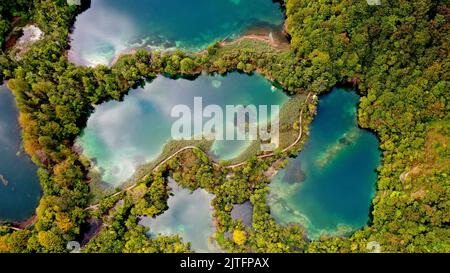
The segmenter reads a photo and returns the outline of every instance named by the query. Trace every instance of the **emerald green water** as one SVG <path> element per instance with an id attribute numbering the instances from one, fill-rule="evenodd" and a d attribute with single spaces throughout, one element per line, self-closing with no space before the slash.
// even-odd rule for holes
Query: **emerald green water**
<path id="1" fill-rule="evenodd" d="M 345 235 L 349 232 L 362 227 L 368 222 L 371 200 L 374 195 L 376 179 L 376 169 L 380 162 L 379 144 L 377 138 L 370 132 L 357 127 L 356 107 L 360 96 L 344 89 L 336 89 L 321 97 L 318 106 L 318 114 L 312 123 L 309 138 L 298 157 L 290 160 L 286 168 L 280 171 L 273 179 L 271 185 L 271 192 L 269 200 L 273 217 L 281 224 L 296 223 L 301 224 L 306 227 L 309 237 L 313 239 L 319 238 L 321 234 Z"/>
<path id="2" fill-rule="evenodd" d="M 218 252 L 219 250 L 211 238 L 214 233 L 212 210 L 211 202 L 214 196 L 201 189 L 199 189 L 191 193 L 189 190 L 183 188 L 170 178 L 169 185 L 172 190 L 173 196 L 169 197 L 168 202 L 169 209 L 162 214 L 154 218 L 145 217 L 141 219 L 140 224 L 149 228 L 148 236 L 154 236 L 163 235 L 167 236 L 174 235 L 178 235 L 182 238 L 184 242 L 190 242 L 192 250 L 199 253 Z"/>
<path id="3" fill-rule="evenodd" d="M 32 216 L 40 198 L 40 185 L 36 174 L 37 168 L 26 154 L 21 150 L 21 131 L 17 120 L 18 114 L 14 99 L 10 91 L 3 86 L 0 86 L 0 220 L 17 221 L 24 220 Z"/>
<path id="4" fill-rule="evenodd" d="M 126 49 L 141 47 L 160 48 L 181 48 L 187 50 L 197 50 L 203 48 L 217 40 L 235 36 L 249 28 L 263 25 L 280 30 L 284 19 L 279 4 L 268 0 L 192 0 L 188 1 L 178 0 L 92 0 L 90 8 L 77 17 L 71 37 L 71 49 L 69 53 L 69 58 L 76 63 L 86 65 L 109 64 L 114 57 Z"/>
<path id="5" fill-rule="evenodd" d="M 77 145 L 83 147 L 83 154 L 92 160 L 95 164 L 95 168 L 102 172 L 102 180 L 114 186 L 120 185 L 133 174 L 138 166 L 156 159 L 162 152 L 164 145 L 172 139 L 171 132 L 172 125 L 178 118 L 171 117 L 171 110 L 176 105 L 183 104 L 194 110 L 194 97 L 201 97 L 203 101 L 203 107 L 213 104 L 220 106 L 225 111 L 227 105 L 277 105 L 281 107 L 289 98 L 279 89 L 274 88 L 269 81 L 257 74 L 251 76 L 234 72 L 225 77 L 218 75 L 203 75 L 192 81 L 184 79 L 174 80 L 160 76 L 144 87 L 130 92 L 122 102 L 112 101 L 97 106 L 81 136 L 77 141 Z M 229 160 L 240 154 L 251 144 L 247 140 L 219 140 L 214 142 L 211 153 L 216 159 Z M 225 122 L 225 130 L 234 129 L 236 125 L 232 122 Z"/>

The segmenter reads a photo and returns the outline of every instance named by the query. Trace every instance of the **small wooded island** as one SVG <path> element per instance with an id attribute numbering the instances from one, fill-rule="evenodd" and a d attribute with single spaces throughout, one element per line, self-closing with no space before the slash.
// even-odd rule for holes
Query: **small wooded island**
<path id="1" fill-rule="evenodd" d="M 313 0 L 200 0 L 196 1 L 48 0 L 0 1 L 0 174 L 0 253 L 70 252 L 74 242 L 79 242 L 84 253 L 179 253 L 202 252 L 271 253 L 358 252 L 450 252 L 450 182 L 449 47 L 450 11 L 447 0 L 393 0 L 369 5 L 366 0 L 321 1 Z M 171 137 L 171 109 L 177 105 L 194 106 L 198 96 L 207 104 L 224 108 L 230 104 L 279 106 L 279 110 L 258 125 L 277 119 L 279 130 L 276 150 L 263 150 L 265 142 L 258 140 L 231 141 L 199 138 L 176 140 Z M 237 128 L 236 120 L 225 120 L 227 130 Z M 253 126 L 249 118 L 245 130 Z"/>

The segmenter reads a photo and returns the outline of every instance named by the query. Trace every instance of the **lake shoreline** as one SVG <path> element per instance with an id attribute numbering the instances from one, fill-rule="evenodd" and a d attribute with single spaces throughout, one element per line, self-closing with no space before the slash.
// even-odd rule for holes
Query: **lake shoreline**
<path id="1" fill-rule="evenodd" d="M 94 67 L 99 64 L 111 67 L 121 55 L 129 54 L 138 48 L 144 48 L 161 51 L 176 50 L 193 53 L 200 51 L 216 41 L 224 40 L 224 38 L 245 36 L 250 28 L 269 27 L 275 29 L 289 41 L 285 25 L 286 17 L 286 9 L 283 1 L 254 0 L 249 2 L 219 1 L 212 3 L 208 1 L 201 1 L 194 3 L 179 3 L 175 6 L 173 2 L 162 3 L 154 1 L 125 4 L 118 0 L 104 1 L 100 0 L 77 10 L 77 14 L 70 27 L 69 36 L 69 45 L 65 49 L 65 54 L 71 63 L 76 65 Z M 180 13 L 178 17 L 173 18 L 171 13 L 176 8 Z M 157 11 L 151 7 L 156 5 L 161 8 Z M 192 14 L 191 9 L 196 9 L 198 14 Z M 92 25 L 97 26 L 96 32 L 91 29 Z M 113 15 L 111 19 L 106 18 L 107 14 Z M 142 16 L 134 16 L 139 12 Z"/>
<path id="2" fill-rule="evenodd" d="M 19 121 L 20 111 L 17 106 L 15 95 L 8 86 L 8 82 L 6 79 L 0 87 L 0 93 L 1 97 L 0 106 L 2 113 L 1 127 L 2 145 L 0 149 L 3 154 L 3 159 L 0 159 L 2 168 L 0 171 L 0 186 L 5 188 L 0 197 L 4 199 L 4 204 L 9 206 L 2 208 L 10 213 L 2 213 L 2 217 L 0 220 L 1 225 L 12 225 L 12 228 L 23 229 L 34 223 L 34 219 L 39 202 L 38 201 L 42 196 L 42 189 L 37 174 L 38 166 L 31 158 L 31 156 L 23 151 L 23 133 L 24 129 L 22 125 Z M 6 123 L 7 127 L 3 127 Z"/>
<path id="3" fill-rule="evenodd" d="M 144 173 L 142 177 L 136 178 L 132 184 L 128 183 L 123 184 L 122 190 L 119 192 L 111 193 L 112 195 L 107 194 L 107 196 L 112 196 L 110 197 L 118 196 L 120 193 L 129 191 L 135 188 L 137 184 L 136 182 L 140 181 L 150 174 L 158 170 L 162 166 L 166 164 L 171 159 L 182 153 L 186 151 L 196 150 L 201 152 L 208 156 L 207 151 L 197 146 L 192 144 L 188 144 L 187 146 L 180 147 L 176 150 L 171 151 L 166 158 L 161 158 L 161 161 L 157 165 L 153 166 Z M 299 124 L 303 124 L 302 119 L 303 121 L 306 111 L 307 107 L 313 94 L 310 93 L 301 97 L 301 102 L 304 106 L 299 107 L 298 112 L 295 119 Z M 284 148 L 282 152 L 287 152 L 296 147 L 303 138 L 303 127 L 300 127 L 300 129 L 295 131 L 297 135 L 295 140 L 289 141 Z M 215 167 L 220 168 L 222 167 L 230 170 L 238 168 L 244 166 L 247 162 L 247 160 L 239 161 L 232 164 L 224 165 L 219 162 L 213 160 L 212 163 Z M 274 156 L 276 156 L 277 152 L 273 152 L 269 153 L 261 153 L 256 156 L 260 159 L 265 159 Z M 94 203 L 86 209 L 97 209 L 98 205 Z M 74 149 L 80 154 L 81 149 Z"/>
<path id="4" fill-rule="evenodd" d="M 26 229 L 32 226 L 36 223 L 38 216 L 37 218 L 37 214 L 33 214 L 32 216 L 22 221 L 14 221 L 0 220 L 0 228 L 5 228 L 17 231 L 21 231 Z"/>
<path id="5" fill-rule="evenodd" d="M 269 203 L 271 207 L 277 208 L 272 211 L 272 216 L 280 224 L 294 223 L 305 227 L 309 235 L 308 238 L 315 240 L 326 233 L 333 236 L 339 236 L 342 232 L 346 234 L 350 231 L 349 226 L 353 232 L 366 226 L 370 222 L 372 211 L 371 205 L 375 194 L 378 174 L 376 170 L 382 163 L 378 137 L 371 132 L 360 127 L 357 117 L 360 95 L 356 92 L 347 88 L 334 87 L 330 92 L 325 92 L 317 111 L 322 115 L 317 117 L 311 125 L 311 133 L 307 148 L 300 151 L 279 174 L 274 176 L 270 184 L 272 197 Z M 300 167 L 307 176 L 306 181 L 300 181 L 297 173 L 292 170 Z M 346 175 L 351 171 L 344 166 L 357 166 L 364 159 L 366 163 L 363 169 L 362 165 L 350 175 Z M 357 137 L 349 139 L 346 143 L 340 140 L 347 135 L 357 129 Z M 334 192 L 340 192 L 338 196 L 355 196 L 355 198 L 340 200 L 333 198 Z M 302 187 L 286 188 L 294 182 L 302 183 Z M 358 183 L 358 181 L 368 181 L 364 184 Z M 286 202 L 286 206 L 279 206 L 279 204 Z M 329 122 L 336 125 L 329 127 Z M 332 104 L 341 105 L 340 108 Z M 349 105 L 352 107 L 351 115 Z M 322 158 L 326 161 L 317 160 Z"/>
<path id="6" fill-rule="evenodd" d="M 273 32 L 261 33 L 261 29 L 255 29 L 244 32 L 246 34 L 241 35 L 235 39 L 230 39 L 227 37 L 221 40 L 216 42 L 221 46 L 225 46 L 229 45 L 238 44 L 245 40 L 250 40 L 262 42 L 266 43 L 271 46 L 275 49 L 282 50 L 286 50 L 290 47 L 289 41 L 283 42 L 278 39 L 272 38 L 270 34 Z M 159 49 L 148 49 L 140 47 L 126 49 L 121 52 L 114 57 L 112 61 L 108 65 L 108 67 L 112 67 L 123 57 L 129 55 L 134 55 L 138 50 L 143 49 L 150 51 L 160 51 L 166 53 L 172 53 L 180 49 L 177 48 Z M 194 52 L 186 51 L 190 54 L 197 55 L 201 55 L 207 53 L 207 48 Z M 286 35 L 283 30 L 283 36 L 287 39 Z M 270 30 L 265 28 L 262 30 Z"/>

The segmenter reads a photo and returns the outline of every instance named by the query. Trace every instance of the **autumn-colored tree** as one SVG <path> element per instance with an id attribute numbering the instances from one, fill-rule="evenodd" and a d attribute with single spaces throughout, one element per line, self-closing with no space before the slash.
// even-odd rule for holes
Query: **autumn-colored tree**
<path id="1" fill-rule="evenodd" d="M 236 230 L 233 231 L 233 238 L 234 242 L 238 245 L 244 245 L 246 243 L 247 239 L 246 232 L 241 230 L 236 229 Z"/>

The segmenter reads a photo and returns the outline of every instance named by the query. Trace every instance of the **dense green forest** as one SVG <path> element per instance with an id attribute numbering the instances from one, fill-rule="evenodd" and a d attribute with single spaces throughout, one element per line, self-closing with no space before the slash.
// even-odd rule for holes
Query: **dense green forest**
<path id="1" fill-rule="evenodd" d="M 449 139 L 449 54 L 449 1 L 383 1 L 381 6 L 366 6 L 355 1 L 288 1 L 287 7 L 289 30 L 293 37 L 292 44 L 300 58 L 310 56 L 329 62 L 328 68 L 331 77 L 356 83 L 362 95 L 359 111 L 359 122 L 361 126 L 375 131 L 381 140 L 383 153 L 383 164 L 379 169 L 377 193 L 373 203 L 373 222 L 366 228 L 347 239 L 336 238 L 314 243 L 310 246 L 310 251 L 324 251 L 328 250 L 343 251 L 362 249 L 361 241 L 372 240 L 379 242 L 387 251 L 450 251 L 449 233 L 449 182 L 448 173 L 450 166 L 448 143 Z"/>
<path id="2" fill-rule="evenodd" d="M 88 219 L 94 217 L 103 219 L 104 225 L 99 234 L 84 247 L 85 252 L 186 252 L 191 248 L 178 237 L 147 238 L 143 227 L 137 224 L 139 215 L 157 215 L 167 209 L 168 190 L 166 178 L 169 174 L 186 188 L 203 188 L 216 195 L 213 203 L 217 229 L 216 236 L 218 243 L 231 252 L 366 252 L 367 242 L 377 241 L 385 252 L 450 252 L 450 203 L 449 94 L 450 85 L 449 64 L 450 14 L 449 1 L 425 0 L 411 1 L 401 0 L 383 1 L 381 6 L 369 6 L 365 0 L 285 0 L 286 30 L 292 40 L 289 50 L 277 50 L 261 42 L 249 41 L 234 45 L 213 44 L 205 52 L 194 54 L 138 50 L 135 54 L 123 56 L 111 67 L 78 67 L 68 61 L 66 55 L 69 45 L 68 35 L 76 16 L 84 7 L 70 6 L 63 0 L 36 0 L 31 1 L 1 1 L 0 6 L 0 75 L 14 94 L 20 110 L 19 120 L 23 130 L 24 149 L 40 168 L 38 172 L 44 194 L 37 209 L 35 223 L 22 231 L 13 231 L 6 225 L 0 228 L 0 252 L 64 252 L 68 241 L 81 240 Z M 234 70 L 250 73 L 256 71 L 281 84 L 290 94 L 310 92 L 318 94 L 328 91 L 338 83 L 355 85 L 362 96 L 359 108 L 359 125 L 375 132 L 380 139 L 383 161 L 378 170 L 377 190 L 369 225 L 348 237 L 333 237 L 311 242 L 306 238 L 304 230 L 298 226 L 279 226 L 272 218 L 266 201 L 269 182 L 263 173 L 271 166 L 282 168 L 289 153 L 280 153 L 264 160 L 252 158 L 243 166 L 233 171 L 214 166 L 206 155 L 199 152 L 186 152 L 169 161 L 164 168 L 143 179 L 133 191 L 102 199 L 98 210 L 86 210 L 93 198 L 87 175 L 89 164 L 71 148 L 93 110 L 93 105 L 112 99 L 120 99 L 129 89 L 140 85 L 160 74 L 172 77 L 183 75 L 195 76 L 203 71 L 225 73 Z M 15 26 L 32 21 L 46 34 L 17 61 L 6 42 Z M 245 227 L 230 217 L 232 204 L 245 202 L 250 199 L 254 207 L 253 227 Z M 316 101 L 309 100 L 304 125 L 305 131 L 314 114 Z M 226 238 L 225 232 L 231 232 L 232 238 Z M 298 145 L 292 154 L 302 147 Z"/>

